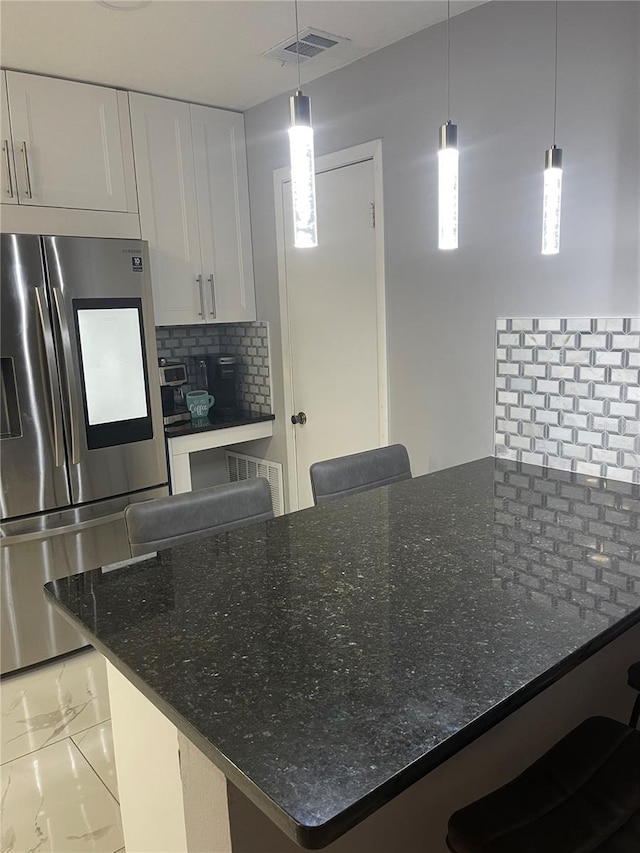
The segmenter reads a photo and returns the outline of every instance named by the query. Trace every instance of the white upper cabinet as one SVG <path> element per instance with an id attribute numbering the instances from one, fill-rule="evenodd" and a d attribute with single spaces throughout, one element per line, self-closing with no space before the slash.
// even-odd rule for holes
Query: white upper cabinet
<path id="1" fill-rule="evenodd" d="M 255 320 L 255 302 L 250 233 L 248 191 L 243 117 L 239 114 L 155 97 L 130 93 L 130 104 L 142 237 L 149 241 L 156 324 L 177 325 Z"/>
<path id="2" fill-rule="evenodd" d="M 204 283 L 208 291 L 208 321 L 213 322 L 255 320 L 255 292 L 252 256 L 247 167 L 243 115 L 207 107 L 191 105 L 191 119 L 195 165 L 197 180 L 196 186 Z"/>
<path id="3" fill-rule="evenodd" d="M 130 92 L 131 118 L 142 238 L 149 242 L 151 271 L 156 325 L 174 325 L 206 322 L 197 211 L 195 178 L 189 104 Z"/>
<path id="4" fill-rule="evenodd" d="M 2 159 L 2 170 L 0 180 L 0 196 L 2 203 L 17 204 L 17 195 L 15 179 L 15 171 L 13 157 L 13 149 L 6 91 L 6 82 L 5 73 L 2 71 L 0 82 L 0 136 L 2 149 L 1 153 Z"/>
<path id="5" fill-rule="evenodd" d="M 126 212 L 132 210 L 132 169 L 125 159 L 130 152 L 130 142 L 127 138 L 128 127 L 122 127 L 121 119 L 126 119 L 126 94 L 109 88 L 70 81 L 8 71 L 6 77 L 13 146 L 18 203 L 24 205 Z M 3 202 L 11 200 L 3 192 Z"/>

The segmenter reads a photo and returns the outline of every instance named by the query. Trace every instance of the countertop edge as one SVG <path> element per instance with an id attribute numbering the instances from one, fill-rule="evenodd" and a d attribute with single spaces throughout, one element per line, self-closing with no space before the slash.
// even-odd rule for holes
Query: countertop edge
<path id="1" fill-rule="evenodd" d="M 233 429 L 245 426 L 250 426 L 254 424 L 267 422 L 275 420 L 275 414 L 271 413 L 270 414 L 256 415 L 246 419 L 233 420 L 226 422 L 211 423 L 205 426 L 197 427 L 186 426 L 180 427 L 174 431 L 166 426 L 164 428 L 164 435 L 166 439 L 172 439 L 181 438 L 186 436 L 199 435 L 226 429 Z"/>
<path id="2" fill-rule="evenodd" d="M 258 808 L 282 831 L 297 844 L 306 849 L 322 849 L 358 824 L 438 766 L 492 728 L 508 716 L 635 625 L 640 623 L 640 608 L 634 611 L 602 632 L 554 666 L 451 736 L 447 740 L 388 779 L 377 788 L 323 824 L 311 826 L 300 824 L 199 733 L 193 726 L 131 670 L 99 640 L 50 591 L 51 582 L 44 585 L 45 596 L 61 615 L 88 638 L 93 646 L 159 710 Z"/>

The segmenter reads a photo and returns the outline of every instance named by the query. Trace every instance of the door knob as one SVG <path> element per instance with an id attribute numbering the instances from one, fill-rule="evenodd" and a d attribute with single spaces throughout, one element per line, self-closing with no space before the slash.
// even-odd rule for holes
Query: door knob
<path id="1" fill-rule="evenodd" d="M 307 421 L 307 417 L 304 412 L 300 412 L 296 415 L 291 415 L 291 421 L 293 425 L 297 424 L 304 425 Z"/>

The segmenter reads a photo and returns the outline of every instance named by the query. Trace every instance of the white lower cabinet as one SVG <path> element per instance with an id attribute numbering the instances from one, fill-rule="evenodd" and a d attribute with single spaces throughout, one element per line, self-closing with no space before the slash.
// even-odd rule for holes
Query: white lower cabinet
<path id="1" fill-rule="evenodd" d="M 149 241 L 156 324 L 161 325 L 180 325 L 255 320 L 255 299 L 250 231 L 248 189 L 243 115 L 237 113 L 193 105 L 162 98 L 130 93 L 130 105 L 142 238 Z"/>

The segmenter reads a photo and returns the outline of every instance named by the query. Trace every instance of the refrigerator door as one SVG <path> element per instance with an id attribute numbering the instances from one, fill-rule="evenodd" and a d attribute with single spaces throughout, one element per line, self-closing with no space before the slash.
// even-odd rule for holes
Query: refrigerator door
<path id="1" fill-rule="evenodd" d="M 167 475 L 152 306 L 147 245 L 143 241 L 66 237 L 43 237 L 43 245 L 50 286 L 62 386 L 72 502 L 81 503 L 136 491 L 166 483 Z"/>
<path id="2" fill-rule="evenodd" d="M 87 645 L 84 637 L 50 606 L 42 588 L 49 580 L 65 583 L 68 576 L 131 558 L 124 518 L 124 509 L 129 503 L 161 497 L 167 494 L 167 487 L 163 487 L 131 496 L 115 498 L 93 505 L 71 508 L 48 514 L 5 522 L 0 527 L 0 672 L 4 675 Z"/>
<path id="3" fill-rule="evenodd" d="M 3 519 L 45 511 L 71 504 L 66 465 L 59 379 L 41 252 L 40 239 L 36 236 L 3 234 L 1 238 L 1 256 L 0 362 L 1 366 L 0 404 L 0 442 L 1 506 Z"/>

